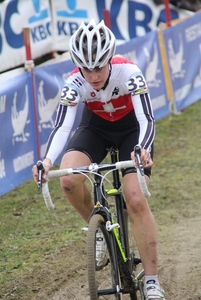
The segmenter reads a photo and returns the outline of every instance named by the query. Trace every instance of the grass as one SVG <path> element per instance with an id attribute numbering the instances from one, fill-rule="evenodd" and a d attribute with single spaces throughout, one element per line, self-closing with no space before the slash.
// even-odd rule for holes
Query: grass
<path id="1" fill-rule="evenodd" d="M 42 276 L 42 272 L 47 272 L 50 265 L 50 259 L 56 275 L 58 277 L 62 262 L 55 259 L 57 253 L 70 249 L 83 242 L 83 232 L 79 229 L 86 225 L 75 211 L 66 201 L 59 190 L 59 181 L 55 179 L 50 182 L 50 189 L 56 208 L 54 212 L 51 212 L 46 209 L 41 196 L 37 194 L 37 188 L 32 179 L 0 198 L 0 228 L 1 233 L 0 238 L 0 299 L 33 299 L 38 290 L 39 281 L 41 286 L 45 287 L 45 280 Z M 183 215 L 187 217 L 189 213 L 189 207 L 192 206 L 192 198 L 194 211 L 196 211 L 196 204 L 200 199 L 199 179 L 200 175 L 201 151 L 200 135 L 201 117 L 201 103 L 199 101 L 186 109 L 179 115 L 173 115 L 156 122 L 155 156 L 150 188 L 152 195 L 149 201 L 150 206 L 156 217 L 159 225 L 159 229 L 164 226 L 166 220 L 171 220 L 176 221 L 182 204 L 184 208 L 182 211 Z M 38 274 L 38 281 L 33 280 L 35 274 Z M 26 280 L 31 282 L 32 278 L 32 284 L 26 284 Z"/>
<path id="2" fill-rule="evenodd" d="M 52 213 L 45 208 L 42 197 L 38 195 L 36 186 L 31 180 L 1 198 L 0 215 L 0 225 L 1 229 L 0 244 L 0 300 L 10 288 L 11 283 L 16 284 L 16 279 L 21 277 L 20 281 L 30 275 L 38 272 L 44 267 L 49 256 L 57 253 L 59 249 L 64 249 L 76 242 L 82 240 L 82 231 L 79 229 L 85 224 L 76 214 L 71 206 L 66 205 L 66 201 L 62 197 L 62 193 L 58 197 L 59 184 L 58 180 L 54 180 L 54 186 L 50 186 L 56 207 L 55 211 Z M 18 299 L 31 299 L 34 295 L 30 295 L 27 297 Z M 23 294 L 29 292 L 24 290 L 18 292 Z M 8 298 L 12 300 L 17 298 Z"/>

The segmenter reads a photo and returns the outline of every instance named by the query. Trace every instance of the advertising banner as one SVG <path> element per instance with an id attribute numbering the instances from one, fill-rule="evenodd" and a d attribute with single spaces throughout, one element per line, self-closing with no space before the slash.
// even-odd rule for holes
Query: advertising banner
<path id="1" fill-rule="evenodd" d="M 68 41 L 70 37 L 80 25 L 82 21 L 88 23 L 91 19 L 95 19 L 96 22 L 100 22 L 104 17 L 103 11 L 106 9 L 110 12 L 111 28 L 117 40 L 118 44 L 128 41 L 136 37 L 143 36 L 149 32 L 155 30 L 161 22 L 166 23 L 165 9 L 164 5 L 155 5 L 154 1 L 146 0 L 113 0 L 109 1 L 105 0 L 84 0 L 86 1 L 79 0 L 75 1 L 69 0 L 56 0 L 58 1 L 51 0 L 52 11 L 53 15 L 53 27 L 56 31 L 55 36 L 56 42 L 55 44 L 56 50 L 68 51 Z M 172 5 L 170 5 L 171 18 L 176 19 L 192 15 L 192 13 L 185 10 L 179 9 Z"/>
<path id="2" fill-rule="evenodd" d="M 28 27 L 30 28 L 30 34 L 31 50 L 33 59 L 40 57 L 47 53 L 51 53 L 53 48 L 52 35 L 52 26 L 50 6 L 48 0 L 39 1 L 37 0 L 8 0 L 1 3 L 0 4 L 0 72 L 6 70 L 16 67 L 24 63 L 26 58 L 25 55 L 25 50 L 23 36 L 23 28 Z"/>
<path id="3" fill-rule="evenodd" d="M 172 83 L 174 95 L 174 101 L 176 110 L 179 111 L 190 105 L 201 98 L 201 12 L 194 15 L 194 16 L 178 24 L 174 27 L 169 28 L 164 31 L 164 36 L 165 44 L 167 51 L 168 60 Z"/>
<path id="4" fill-rule="evenodd" d="M 108 1 L 104 0 L 44 0 L 6 0 L 0 4 L 0 72 L 14 68 L 24 64 L 25 58 L 25 50 L 23 36 L 23 28 L 30 27 L 30 37 L 32 58 L 35 59 L 53 51 L 67 51 L 69 38 L 83 21 L 87 23 L 93 18 L 98 22 L 104 19 L 103 12 L 106 8 L 110 13 L 112 30 L 119 44 L 132 39 L 138 36 L 144 36 L 149 32 L 155 30 L 160 23 L 166 21 L 164 5 L 155 5 L 153 1 L 147 0 L 112 0 Z M 171 18 L 174 19 L 192 15 L 192 11 L 182 10 L 170 5 L 171 11 Z"/>
<path id="5" fill-rule="evenodd" d="M 0 87 L 0 165 L 0 195 L 1 195 L 21 184 L 32 176 L 31 168 L 36 160 L 36 154 L 35 139 L 33 107 L 31 88 L 31 79 L 29 73 L 24 73 L 10 80 L 3 82 Z"/>

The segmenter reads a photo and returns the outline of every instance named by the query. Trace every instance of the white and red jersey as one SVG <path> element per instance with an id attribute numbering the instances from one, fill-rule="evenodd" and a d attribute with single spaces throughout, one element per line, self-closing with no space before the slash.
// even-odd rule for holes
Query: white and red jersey
<path id="1" fill-rule="evenodd" d="M 62 90 L 60 102 L 55 125 L 48 141 L 46 155 L 51 160 L 52 164 L 64 148 L 75 119 L 77 110 L 77 103 L 82 102 L 87 106 L 89 110 L 103 119 L 111 122 L 115 122 L 125 116 L 134 109 L 134 111 L 140 126 L 139 142 L 143 148 L 149 150 L 154 138 L 154 121 L 152 107 L 150 97 L 149 97 L 147 84 L 141 70 L 134 64 L 128 60 L 120 56 L 114 56 L 111 62 L 111 72 L 109 81 L 105 88 L 98 91 L 94 89 L 85 79 L 77 68 L 72 72 Z"/>

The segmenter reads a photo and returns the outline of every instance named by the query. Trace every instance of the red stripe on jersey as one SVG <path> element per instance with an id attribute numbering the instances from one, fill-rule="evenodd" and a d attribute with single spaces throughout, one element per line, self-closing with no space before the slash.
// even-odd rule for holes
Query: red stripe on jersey
<path id="1" fill-rule="evenodd" d="M 127 59 L 120 55 L 116 55 L 112 58 L 111 63 L 112 64 L 134 64 L 133 62 Z"/>

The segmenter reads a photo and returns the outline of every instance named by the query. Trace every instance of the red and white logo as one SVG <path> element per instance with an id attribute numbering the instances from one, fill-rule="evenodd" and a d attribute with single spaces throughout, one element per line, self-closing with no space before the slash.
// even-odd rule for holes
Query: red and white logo
<path id="1" fill-rule="evenodd" d="M 91 92 L 91 97 L 95 97 L 96 96 L 95 92 Z"/>

